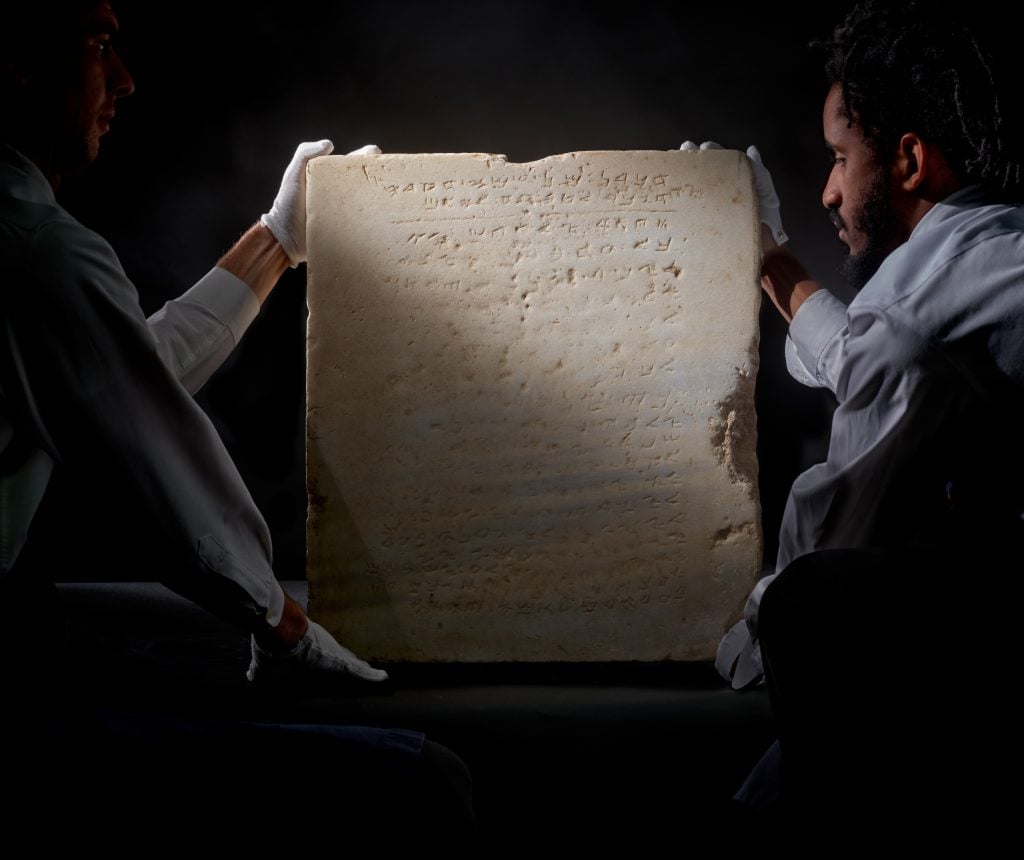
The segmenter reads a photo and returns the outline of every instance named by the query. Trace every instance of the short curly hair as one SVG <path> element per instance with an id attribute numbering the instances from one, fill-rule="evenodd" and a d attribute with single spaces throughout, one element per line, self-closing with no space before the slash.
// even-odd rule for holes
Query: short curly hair
<path id="1" fill-rule="evenodd" d="M 880 158 L 894 151 L 900 135 L 911 130 L 938 147 L 961 183 L 979 183 L 1000 199 L 1024 200 L 1024 176 L 1020 111 L 1008 110 L 1018 99 L 1019 76 L 997 27 L 1014 30 L 1004 16 L 987 15 L 976 0 L 970 4 L 920 0 L 891 3 L 868 0 L 857 5 L 835 29 L 831 40 L 815 43 L 827 52 L 825 69 L 829 82 L 841 86 L 845 116 L 858 124 Z"/>

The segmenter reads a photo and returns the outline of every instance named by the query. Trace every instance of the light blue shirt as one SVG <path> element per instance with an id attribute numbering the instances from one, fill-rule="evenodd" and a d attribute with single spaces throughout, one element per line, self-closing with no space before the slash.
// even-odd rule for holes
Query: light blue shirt
<path id="1" fill-rule="evenodd" d="M 805 471 L 794 481 L 782 522 L 777 572 L 802 555 L 821 549 L 917 545 L 940 548 L 958 537 L 942 533 L 941 493 L 956 494 L 961 478 L 989 480 L 1001 469 L 1007 496 L 992 505 L 1017 502 L 1024 482 L 1018 449 L 1024 436 L 1024 207 L 984 204 L 979 189 L 969 186 L 929 209 L 904 244 L 893 252 L 848 307 L 824 289 L 807 298 L 794 317 L 785 349 L 791 375 L 805 384 L 830 388 L 840 402 L 833 419 L 827 460 Z M 723 650 L 743 652 L 732 684 L 745 687 L 762 674 L 756 636 L 759 600 L 777 573 L 759 580 L 746 605 L 745 620 L 728 634 L 719 652 L 719 670 L 727 675 Z M 958 445 L 952 428 L 976 424 L 982 443 Z"/>

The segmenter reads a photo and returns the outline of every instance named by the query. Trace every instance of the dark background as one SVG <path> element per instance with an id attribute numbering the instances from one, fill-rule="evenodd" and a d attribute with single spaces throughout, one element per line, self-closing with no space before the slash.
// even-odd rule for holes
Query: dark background
<path id="1" fill-rule="evenodd" d="M 149 314 L 202 276 L 272 201 L 286 165 L 299 141 L 329 137 L 341 153 L 372 141 L 386 152 L 496 152 L 518 162 L 586 149 L 672 149 L 687 139 L 713 139 L 732 149 L 757 143 L 776 183 L 791 244 L 820 281 L 846 297 L 835 273 L 842 249 L 819 203 L 828 164 L 821 138 L 821 106 L 826 89 L 820 56 L 808 43 L 827 36 L 848 5 L 796 12 L 774 3 L 754 11 L 731 4 L 561 2 L 450 2 L 315 3 L 304 0 L 187 5 L 128 1 L 114 4 L 123 25 L 118 49 L 135 79 L 136 93 L 121 102 L 97 164 L 65 185 L 62 201 L 73 214 L 113 243 Z M 304 579 L 304 456 L 305 268 L 288 271 L 234 355 L 198 397 L 214 420 L 273 532 L 276 572 L 281 579 Z M 830 394 L 801 387 L 786 375 L 783 359 L 784 323 L 765 300 L 757 397 L 766 566 L 773 564 L 778 525 L 789 484 L 799 471 L 823 456 L 832 404 Z"/>

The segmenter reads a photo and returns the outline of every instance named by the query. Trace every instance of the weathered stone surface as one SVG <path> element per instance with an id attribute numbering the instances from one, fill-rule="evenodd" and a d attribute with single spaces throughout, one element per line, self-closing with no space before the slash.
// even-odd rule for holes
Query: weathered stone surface
<path id="1" fill-rule="evenodd" d="M 761 552 L 753 401 L 759 297 L 756 205 L 748 162 L 739 152 L 575 152 L 524 165 L 476 154 L 320 158 L 309 166 L 308 549 L 311 613 L 364 658 L 385 661 L 590 661 L 707 659 L 757 577 Z"/>

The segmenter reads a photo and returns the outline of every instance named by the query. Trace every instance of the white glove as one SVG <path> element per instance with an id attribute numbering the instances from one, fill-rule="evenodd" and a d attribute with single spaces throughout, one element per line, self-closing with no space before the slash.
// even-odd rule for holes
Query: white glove
<path id="1" fill-rule="evenodd" d="M 780 203 L 770 174 L 764 165 L 759 150 L 751 144 L 746 153 L 750 160 L 755 180 L 755 186 L 758 196 L 760 219 L 769 229 L 775 242 L 780 245 L 788 241 L 788 237 L 782 226 L 780 211 Z"/>
<path id="2" fill-rule="evenodd" d="M 369 155 L 381 155 L 382 153 L 381 149 L 376 145 L 372 144 L 367 144 L 346 154 L 350 156 Z"/>
<path id="3" fill-rule="evenodd" d="M 318 624 L 310 620 L 308 628 L 294 648 L 277 653 L 269 650 L 258 644 L 254 636 L 251 641 L 251 662 L 246 674 L 249 681 L 255 683 L 295 683 L 307 678 L 313 680 L 336 676 L 349 676 L 366 681 L 382 681 L 388 678 L 387 672 L 374 668 L 338 643 L 331 634 Z"/>
<path id="4" fill-rule="evenodd" d="M 315 142 L 300 143 L 286 169 L 277 195 L 269 212 L 261 216 L 262 223 L 266 225 L 287 254 L 293 268 L 305 260 L 307 256 L 306 235 L 306 166 L 311 159 L 330 154 L 333 150 L 333 143 L 327 139 Z M 374 145 L 367 145 L 348 154 L 357 155 L 380 154 L 380 149 Z"/>
<path id="5" fill-rule="evenodd" d="M 680 146 L 680 150 L 686 151 L 709 150 L 720 150 L 724 148 L 721 145 L 713 141 L 705 141 L 698 146 L 695 142 L 687 140 Z"/>
<path id="6" fill-rule="evenodd" d="M 747 148 L 746 153 L 750 161 L 755 181 L 755 187 L 758 198 L 759 214 L 760 221 L 768 227 L 776 244 L 782 244 L 789 240 L 783 228 L 780 213 L 780 203 L 770 174 L 764 165 L 758 149 L 753 145 Z M 711 150 L 722 149 L 721 145 L 713 141 L 706 141 L 699 146 L 691 141 L 685 141 L 679 148 L 684 151 Z"/>
<path id="7" fill-rule="evenodd" d="M 733 689 L 741 690 L 760 681 L 763 675 L 759 648 L 752 638 L 746 620 L 741 620 L 724 635 L 718 646 L 715 663 L 716 668 L 723 679 L 730 682 Z"/>

